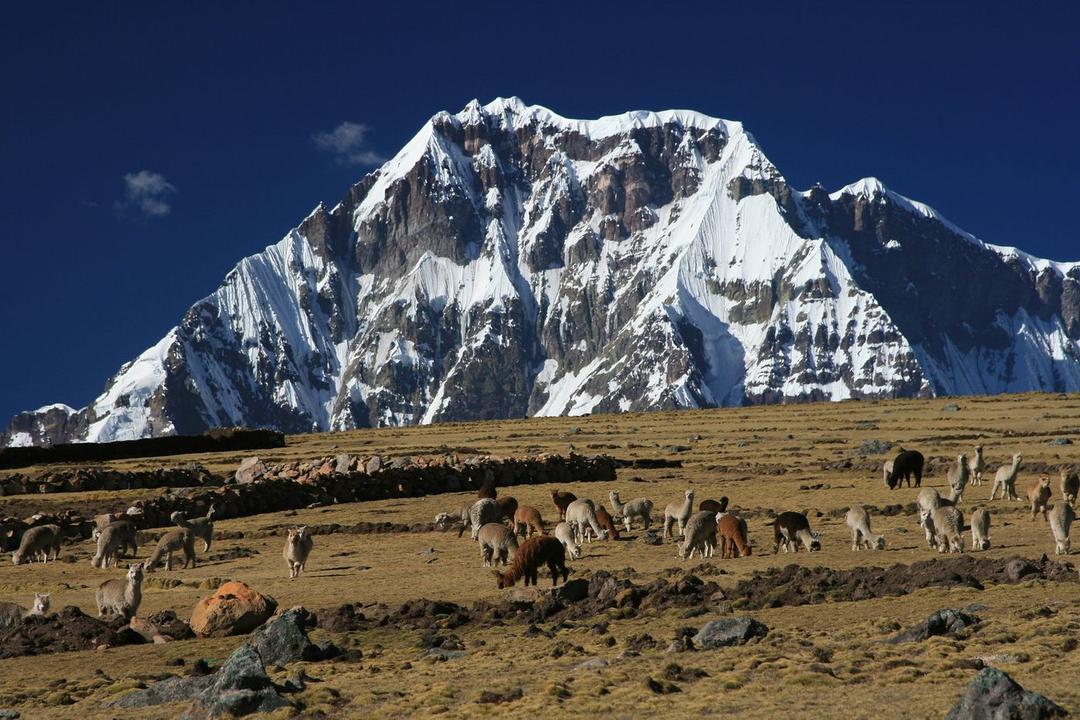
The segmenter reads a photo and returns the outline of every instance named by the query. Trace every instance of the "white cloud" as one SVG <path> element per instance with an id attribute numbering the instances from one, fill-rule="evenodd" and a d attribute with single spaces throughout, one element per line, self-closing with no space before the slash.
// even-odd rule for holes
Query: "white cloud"
<path id="1" fill-rule="evenodd" d="M 367 138 L 370 128 L 363 124 L 346 121 L 341 123 L 331 131 L 315 133 L 312 138 L 317 148 L 333 154 L 338 162 L 342 164 L 371 166 L 383 163 L 386 159 L 375 151 L 367 147 Z"/>
<path id="2" fill-rule="evenodd" d="M 125 187 L 125 198 L 123 202 L 118 204 L 121 209 L 133 209 L 147 217 L 162 217 L 172 212 L 171 199 L 178 191 L 163 175 L 146 170 L 142 170 L 136 173 L 128 173 L 123 176 Z"/>

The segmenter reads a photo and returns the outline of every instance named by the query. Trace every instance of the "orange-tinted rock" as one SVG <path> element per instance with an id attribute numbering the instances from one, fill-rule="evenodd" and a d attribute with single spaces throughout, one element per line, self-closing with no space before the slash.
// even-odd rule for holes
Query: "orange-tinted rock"
<path id="1" fill-rule="evenodd" d="M 218 637 L 248 633 L 264 623 L 273 613 L 277 606 L 274 600 L 257 592 L 244 583 L 237 581 L 231 581 L 221 585 L 213 595 L 198 602 L 193 611 L 191 621 L 191 628 L 197 635 L 205 637 Z"/>

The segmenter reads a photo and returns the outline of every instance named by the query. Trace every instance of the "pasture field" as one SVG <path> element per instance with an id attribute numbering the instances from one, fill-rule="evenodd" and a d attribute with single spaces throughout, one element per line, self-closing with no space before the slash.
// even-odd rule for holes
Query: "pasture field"
<path id="1" fill-rule="evenodd" d="M 691 574 L 720 588 L 706 608 L 676 604 L 607 609 L 593 616 L 534 622 L 490 618 L 428 629 L 394 621 L 333 634 L 319 627 L 311 635 L 359 652 L 345 658 L 302 665 L 310 680 L 275 717 L 578 716 L 601 712 L 615 719 L 694 711 L 750 717 L 943 717 L 981 664 L 998 666 L 1029 690 L 1044 694 L 1073 713 L 1080 712 L 1080 582 L 1075 571 L 1066 579 L 919 588 L 904 595 L 853 600 L 836 593 L 814 604 L 757 607 L 734 593 L 737 583 L 791 563 L 837 571 L 902 564 L 956 559 L 929 550 L 910 507 L 917 491 L 884 487 L 880 466 L 901 447 L 923 451 L 931 471 L 922 482 L 945 493 L 945 464 L 982 443 L 989 468 L 985 485 L 967 488 L 961 507 L 966 516 L 978 506 L 990 509 L 992 548 L 977 557 L 1054 559 L 1052 535 L 1042 518 L 1032 521 L 1025 502 L 988 501 L 994 470 L 1020 451 L 1025 458 L 1016 487 L 1021 497 L 1042 468 L 1051 474 L 1055 502 L 1060 500 L 1057 467 L 1080 462 L 1080 396 L 1032 394 L 928 400 L 866 401 L 457 424 L 292 436 L 284 449 L 258 453 L 267 463 L 337 454 L 417 455 L 447 449 L 504 456 L 550 452 L 605 453 L 624 460 L 663 458 L 682 461 L 682 468 L 619 468 L 617 480 L 561 488 L 606 505 L 609 490 L 617 489 L 624 500 L 644 496 L 655 502 L 654 519 L 690 488 L 699 500 L 726 496 L 748 522 L 752 557 L 681 561 L 671 538 L 656 546 L 644 544 L 638 527 L 618 541 L 587 543 L 570 579 L 608 571 L 642 586 Z M 350 602 L 376 609 L 426 598 L 470 607 L 476 601 L 530 600 L 548 592 L 550 580 L 541 576 L 540 589 L 499 590 L 475 543 L 452 532 L 316 535 L 314 552 L 301 579 L 290 581 L 281 554 L 285 526 L 372 521 L 424 523 L 475 498 L 474 493 L 451 494 L 349 504 L 217 521 L 220 537 L 195 569 L 149 574 L 139 616 L 170 608 L 183 617 L 224 578 L 242 580 L 284 606 L 326 611 Z M 234 636 L 0 660 L 0 708 L 16 708 L 26 717 L 176 717 L 183 708 L 168 705 L 136 710 L 113 709 L 105 703 L 204 659 L 217 664 L 245 639 Z M 91 540 L 64 548 L 70 562 L 0 567 L 0 599 L 28 604 L 34 592 L 51 592 L 53 610 L 73 604 L 94 615 L 94 587 L 120 572 L 90 567 Z M 739 647 L 678 652 L 669 648 L 680 629 L 731 615 L 750 615 L 769 626 L 768 636 Z M 38 511 L 118 509 L 157 490 L 10 497 L 1 499 L 4 514 L 22 516 Z M 981 624 L 957 636 L 894 645 L 887 640 L 939 609 L 973 606 Z M 824 544 L 821 553 L 773 554 L 770 512 L 805 511 Z M 873 529 L 887 538 L 886 550 L 853 552 L 843 513 L 853 503 L 896 510 L 872 513 Z M 119 468 L 152 468 L 197 460 L 216 472 L 230 472 L 244 456 L 225 454 L 117 461 Z M 550 531 L 558 517 L 547 485 L 499 487 L 499 493 L 540 509 Z M 430 653 L 432 631 L 464 655 Z M 888 452 L 863 454 L 874 440 L 893 443 Z M 270 673 L 281 681 L 295 666 Z"/>

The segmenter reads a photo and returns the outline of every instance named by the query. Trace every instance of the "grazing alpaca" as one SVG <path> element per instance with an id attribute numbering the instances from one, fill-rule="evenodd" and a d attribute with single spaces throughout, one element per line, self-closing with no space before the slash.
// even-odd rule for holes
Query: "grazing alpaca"
<path id="1" fill-rule="evenodd" d="M 990 548 L 990 539 L 989 535 L 990 517 L 989 512 L 985 509 L 978 509 L 973 512 L 970 518 L 970 525 L 972 540 L 972 549 L 985 551 Z"/>
<path id="2" fill-rule="evenodd" d="M 164 533 L 159 540 L 153 553 L 148 560 L 145 566 L 145 572 L 153 572 L 161 561 L 162 557 L 166 557 L 166 569 L 170 572 L 173 552 L 182 551 L 185 558 L 184 565 L 185 570 L 189 565 L 196 568 L 196 558 L 194 548 L 194 536 L 190 528 L 178 528 Z"/>
<path id="3" fill-rule="evenodd" d="M 574 531 L 571 525 L 565 521 L 561 521 L 556 527 L 554 531 L 554 535 L 564 546 L 572 559 L 578 559 L 581 554 L 581 545 L 576 541 Z"/>
<path id="4" fill-rule="evenodd" d="M 715 515 L 718 534 L 720 538 L 721 552 L 722 559 L 753 555 L 747 537 L 747 526 L 744 520 L 731 513 Z"/>
<path id="5" fill-rule="evenodd" d="M 601 506 L 595 508 L 595 514 L 597 522 L 602 529 L 606 531 L 609 537 L 614 540 L 620 540 L 620 533 L 610 513 Z"/>
<path id="6" fill-rule="evenodd" d="M 883 463 L 883 473 L 885 485 L 891 489 L 893 488 L 890 484 L 890 477 L 892 476 L 894 467 L 894 460 L 888 460 Z"/>
<path id="7" fill-rule="evenodd" d="M 466 527 L 471 527 L 471 539 L 475 541 L 480 528 L 485 524 L 491 522 L 499 522 L 501 518 L 501 511 L 498 504 L 495 499 L 485 498 L 477 501 L 469 508 L 468 515 L 468 520 L 459 531 L 458 537 L 462 536 Z"/>
<path id="8" fill-rule="evenodd" d="M 513 531 L 501 523 L 486 523 L 478 532 L 478 540 L 480 544 L 483 564 L 489 567 L 496 563 L 500 563 L 505 566 L 511 553 L 516 551 L 518 547 L 516 536 Z"/>
<path id="9" fill-rule="evenodd" d="M 552 499 L 559 512 L 559 516 L 560 520 L 565 519 L 565 512 L 570 503 L 578 499 L 573 493 L 556 489 L 552 489 L 551 492 Z"/>
<path id="10" fill-rule="evenodd" d="M 565 584 L 570 571 L 565 564 L 565 548 L 560 541 L 546 534 L 528 538 L 519 547 L 510 568 L 504 572 L 493 571 L 497 578 L 497 584 L 500 589 L 511 587 L 521 578 L 525 578 L 525 585 L 537 584 L 540 566 L 546 565 L 551 573 L 553 587 L 557 584 L 559 575 L 561 575 Z"/>
<path id="11" fill-rule="evenodd" d="M 566 508 L 565 520 L 574 532 L 575 538 L 579 543 L 584 540 L 592 541 L 590 531 L 599 539 L 605 539 L 606 533 L 599 525 L 595 515 L 594 505 L 592 501 L 587 499 L 577 499 Z"/>
<path id="12" fill-rule="evenodd" d="M 983 445 L 975 445 L 975 454 L 969 461 L 969 483 L 972 485 L 982 485 L 982 475 L 985 470 L 986 466 L 983 454 Z"/>
<path id="13" fill-rule="evenodd" d="M 43 616 L 47 614 L 51 603 L 49 593 L 35 593 L 32 608 L 28 610 L 17 603 L 7 602 L 0 602 L 0 629 L 6 629 L 21 623 L 23 619 L 29 616 Z"/>
<path id="14" fill-rule="evenodd" d="M 58 557 L 61 545 L 62 532 L 60 526 L 53 524 L 47 524 L 29 528 L 23 534 L 18 547 L 12 554 L 13 564 L 18 565 L 24 562 L 31 562 L 38 557 L 43 563 L 47 563 L 50 553 L 54 562 Z"/>
<path id="15" fill-rule="evenodd" d="M 1070 528 L 1076 517 L 1075 512 L 1071 506 L 1063 502 L 1059 502 L 1054 505 L 1048 516 L 1048 520 L 1055 542 L 1055 554 L 1069 554 L 1071 546 Z"/>
<path id="16" fill-rule="evenodd" d="M 141 601 L 141 584 L 143 580 L 143 568 L 141 562 L 130 566 L 124 580 L 114 579 L 108 580 L 100 584 L 96 593 L 96 603 L 101 617 L 111 614 L 122 616 L 125 621 L 130 621 L 136 614 Z"/>
<path id="17" fill-rule="evenodd" d="M 820 534 L 810 531 L 808 519 L 804 514 L 790 511 L 779 514 L 774 521 L 774 553 L 778 552 L 782 546 L 785 553 L 790 551 L 799 552 L 799 543 L 800 541 L 809 552 L 821 551 Z"/>
<path id="18" fill-rule="evenodd" d="M 512 522 L 518 507 L 518 502 L 514 497 L 508 496 L 504 496 L 504 497 L 496 499 L 501 515 L 501 519 L 507 521 Z"/>
<path id="19" fill-rule="evenodd" d="M 694 553 L 698 552 L 702 558 L 713 556 L 717 540 L 717 526 L 716 515 L 709 511 L 700 511 L 691 515 L 686 524 L 684 534 L 684 542 L 679 547 L 679 557 L 683 559 L 691 559 Z"/>
<path id="20" fill-rule="evenodd" d="M 289 529 L 283 551 L 283 556 L 288 566 L 290 574 L 290 579 L 295 579 L 305 568 L 306 562 L 313 548 L 313 539 L 305 526 Z"/>
<path id="21" fill-rule="evenodd" d="M 969 469 L 966 455 L 960 454 L 957 458 L 956 464 L 948 469 L 947 474 L 947 478 L 950 489 L 950 498 L 954 504 L 959 504 L 962 500 L 962 494 L 968 483 L 970 470 Z"/>
<path id="22" fill-rule="evenodd" d="M 497 499 L 497 490 L 494 484 L 494 478 L 487 478 L 477 491 L 477 499 Z"/>
<path id="23" fill-rule="evenodd" d="M 1015 485 L 1018 471 L 1022 461 L 1022 454 L 1018 452 L 1013 455 L 1011 466 L 1003 466 L 998 468 L 996 472 L 990 500 L 995 499 L 1000 488 L 1002 495 L 1002 499 L 1019 500 L 1015 489 Z"/>
<path id="24" fill-rule="evenodd" d="M 920 488 L 924 463 L 924 456 L 917 451 L 905 451 L 899 453 L 894 459 L 891 471 L 886 473 L 886 484 L 891 489 L 899 488 L 902 480 L 906 481 L 911 488 L 911 475 L 915 476 L 915 486 Z"/>
<path id="25" fill-rule="evenodd" d="M 1048 475 L 1042 474 L 1039 479 L 1030 486 L 1027 495 L 1031 508 L 1031 519 L 1033 522 L 1040 511 L 1044 516 L 1044 520 L 1047 520 L 1048 505 L 1052 492 L 1050 486 L 1050 479 Z"/>
<path id="26" fill-rule="evenodd" d="M 1070 472 L 1068 468 L 1063 467 L 1060 471 L 1060 488 L 1064 501 L 1075 508 L 1077 497 L 1080 492 L 1080 476 L 1075 472 Z"/>
<path id="27" fill-rule="evenodd" d="M 846 522 L 852 533 L 853 550 L 870 549 L 884 550 L 885 546 L 885 539 L 883 535 L 874 535 L 870 528 L 870 518 L 866 509 L 862 506 L 852 506 L 846 514 Z"/>
<path id="28" fill-rule="evenodd" d="M 541 516 L 538 510 L 530 506 L 519 506 L 514 516 L 513 521 L 515 531 L 525 537 L 530 537 L 534 532 L 540 535 L 546 535 Z"/>
<path id="29" fill-rule="evenodd" d="M 625 503 L 621 503 L 618 491 L 610 491 L 609 500 L 611 506 L 613 517 L 622 517 L 627 532 L 631 532 L 632 518 L 637 517 L 641 519 L 644 529 L 648 529 L 651 524 L 651 515 L 653 507 L 652 501 L 645 498 L 638 498 Z"/>
<path id="30" fill-rule="evenodd" d="M 680 536 L 683 535 L 685 525 L 690 516 L 693 511 L 693 504 L 694 492 L 691 488 L 684 492 L 684 500 L 681 502 L 668 504 L 665 509 L 665 515 L 663 537 L 668 538 L 671 534 L 672 525 L 677 523 Z"/>
<path id="31" fill-rule="evenodd" d="M 699 511 L 709 511 L 715 513 L 721 513 L 726 511 L 729 501 L 726 496 L 722 496 L 719 501 L 708 499 L 700 501 L 698 508 Z"/>
<path id="32" fill-rule="evenodd" d="M 92 566 L 100 568 L 116 565 L 121 552 L 136 545 L 136 531 L 134 525 L 126 521 L 118 521 L 110 524 L 98 535 L 96 543 L 96 552 L 92 559 Z"/>

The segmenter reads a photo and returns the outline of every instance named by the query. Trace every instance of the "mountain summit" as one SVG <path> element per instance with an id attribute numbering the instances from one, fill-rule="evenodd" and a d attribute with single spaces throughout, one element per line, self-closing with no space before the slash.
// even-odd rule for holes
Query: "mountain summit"
<path id="1" fill-rule="evenodd" d="M 99 398 L 81 411 L 57 405 L 18 415 L 0 436 L 0 445 L 118 440 L 244 424 L 297 432 L 462 420 L 801 401 L 1080 389 L 1080 263 L 1056 263 L 981 242 L 925 206 L 866 178 L 834 192 L 793 189 L 740 124 L 689 111 L 635 112 L 592 120 L 571 120 L 511 97 L 435 115 L 394 158 L 350 188 L 335 208 L 318 207 L 279 242 L 239 262 L 214 293 L 192 305 L 175 329 L 112 376 Z"/>

